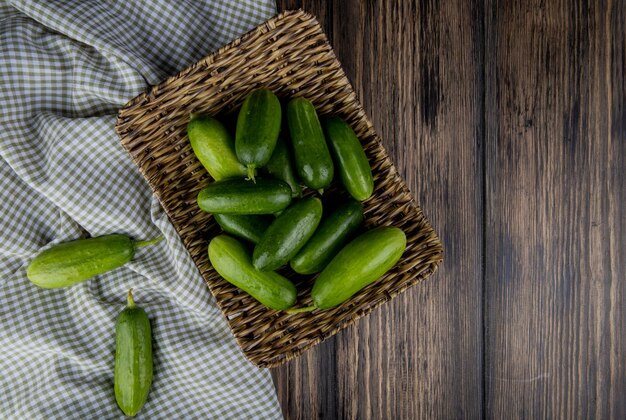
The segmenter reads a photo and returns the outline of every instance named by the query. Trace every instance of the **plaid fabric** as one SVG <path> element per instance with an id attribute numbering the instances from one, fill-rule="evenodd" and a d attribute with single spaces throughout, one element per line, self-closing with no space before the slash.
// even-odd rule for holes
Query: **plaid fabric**
<path id="1" fill-rule="evenodd" d="M 137 304 L 146 309 L 153 327 L 155 374 L 149 399 L 137 418 L 281 418 L 280 411 L 269 372 L 256 369 L 243 356 L 199 274 L 152 193 L 120 145 L 114 130 L 117 109 L 137 94 L 202 57 L 276 13 L 273 1 L 239 1 L 217 0 L 172 2 L 163 0 L 127 1 L 45 1 L 0 1 L 0 418 L 49 419 L 96 419 L 124 418 L 115 401 L 113 387 L 116 318 L 125 305 L 126 291 L 132 286 Z M 29 262 L 42 249 L 66 240 L 121 232 L 141 241 L 163 235 L 167 239 L 154 246 L 140 249 L 131 264 L 67 289 L 44 290 L 30 283 L 24 273 Z"/>

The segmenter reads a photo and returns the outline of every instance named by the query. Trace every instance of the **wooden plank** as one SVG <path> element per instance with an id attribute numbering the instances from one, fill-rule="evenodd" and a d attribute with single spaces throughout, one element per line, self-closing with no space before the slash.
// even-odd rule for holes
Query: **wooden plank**
<path id="1" fill-rule="evenodd" d="M 309 2 L 279 1 L 279 9 L 301 7 L 317 15 L 330 37 L 339 58 L 400 171 L 441 237 L 445 248 L 445 262 L 436 275 L 295 361 L 272 371 L 286 418 L 473 418 L 481 416 L 482 350 L 481 304 L 482 300 L 482 169 L 479 143 L 482 136 L 482 77 L 481 56 L 482 28 L 479 22 L 480 4 L 458 1 L 444 2 L 385 1 L 363 2 L 354 0 L 337 2 Z"/>
<path id="2" fill-rule="evenodd" d="M 626 419 L 626 258 L 626 208 L 626 120 L 624 75 L 626 47 L 624 3 L 620 1 L 486 1 L 486 94 L 486 282 L 485 286 L 486 354 L 486 410 L 490 418 L 583 418 Z"/>

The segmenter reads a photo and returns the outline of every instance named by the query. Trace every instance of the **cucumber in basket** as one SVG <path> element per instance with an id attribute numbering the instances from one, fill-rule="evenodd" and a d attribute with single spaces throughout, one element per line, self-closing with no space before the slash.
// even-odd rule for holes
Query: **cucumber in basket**
<path id="1" fill-rule="evenodd" d="M 252 266 L 250 252 L 242 243 L 235 239 L 225 235 L 219 235 L 211 240 L 208 249 L 209 259 L 214 269 L 228 282 L 243 290 L 264 305 L 272 309 L 279 310 L 287 309 L 295 303 L 297 294 L 295 286 L 289 280 L 277 273 L 270 271 L 262 272 Z"/>
<path id="2" fill-rule="evenodd" d="M 290 262 L 292 269 L 299 274 L 310 274 L 318 272 L 322 270 L 349 239 L 352 234 L 358 229 L 363 220 L 363 209 L 360 203 L 353 199 L 351 199 L 336 209 L 322 221 L 312 237 Z"/>
<path id="3" fill-rule="evenodd" d="M 306 243 L 313 234 L 322 217 L 322 204 L 318 198 L 309 197 L 298 201 L 279 215 L 269 227 L 254 248 L 252 263 L 258 270 L 275 270 L 288 262 Z"/>
<path id="4" fill-rule="evenodd" d="M 359 236 L 343 248 L 331 261 L 315 280 L 311 294 L 314 306 L 299 308 L 288 311 L 292 313 L 307 312 L 316 309 L 328 309 L 336 306 L 346 301 L 361 290 L 378 279 L 395 265 L 404 253 L 406 246 L 406 236 L 400 228 L 386 226 L 373 229 Z"/>
<path id="5" fill-rule="evenodd" d="M 335 159 L 340 177 L 342 183 L 348 192 L 357 200 L 362 201 L 370 197 L 373 192 L 373 178 L 371 169 L 367 158 L 361 144 L 353 130 L 345 121 L 338 117 L 332 117 L 324 121 L 325 129 L 329 145 Z"/>
<path id="6" fill-rule="evenodd" d="M 239 161 L 247 166 L 249 179 L 254 180 L 255 169 L 265 166 L 270 159 L 276 145 L 281 125 L 282 114 L 280 102 L 274 93 L 268 89 L 259 89 L 250 93 L 244 101 L 238 115 L 235 137 L 235 150 Z"/>
<path id="7" fill-rule="evenodd" d="M 294 98 L 287 104 L 287 117 L 290 135 L 292 143 L 297 171 L 302 180 L 308 187 L 322 192 L 324 188 L 328 187 L 332 181 L 334 175 L 333 162 L 315 109 L 312 103 L 304 98 Z"/>
<path id="8" fill-rule="evenodd" d="M 244 177 L 247 173 L 245 166 L 238 161 L 234 148 L 234 142 L 228 130 L 216 119 L 206 116 L 197 116 L 193 114 L 187 126 L 187 131 L 190 143 L 195 155 L 213 179 L 220 180 L 235 177 Z"/>
<path id="9" fill-rule="evenodd" d="M 270 161 L 266 164 L 266 169 L 269 174 L 289 184 L 292 190 L 292 195 L 294 198 L 302 196 L 302 192 L 301 187 L 295 175 L 295 174 L 289 151 L 283 139 L 279 137 Z"/>
<path id="10" fill-rule="evenodd" d="M 292 197 L 292 191 L 288 184 L 280 180 L 267 178 L 259 178 L 254 182 L 241 179 L 230 179 L 211 183 L 198 193 L 197 202 L 201 210 L 210 213 L 233 214 L 243 215 L 248 214 L 272 214 L 285 208 L 290 204 Z"/>
<path id="11" fill-rule="evenodd" d="M 246 215 L 224 214 L 214 214 L 214 218 L 215 220 L 225 232 L 246 240 L 255 244 L 259 241 L 261 237 L 266 230 L 270 223 L 264 216 L 258 215 Z"/>

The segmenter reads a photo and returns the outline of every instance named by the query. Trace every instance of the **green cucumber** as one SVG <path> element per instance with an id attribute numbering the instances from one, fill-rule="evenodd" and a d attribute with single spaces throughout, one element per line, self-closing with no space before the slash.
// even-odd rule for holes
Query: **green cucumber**
<path id="1" fill-rule="evenodd" d="M 254 179 L 254 170 L 266 165 L 270 159 L 276 145 L 281 125 L 282 114 L 280 102 L 274 93 L 268 89 L 258 89 L 250 93 L 245 99 L 238 115 L 235 139 L 235 146 L 236 154 L 240 162 L 247 166 L 249 179 Z"/>
<path id="2" fill-rule="evenodd" d="M 134 303 L 131 290 L 129 290 L 127 307 L 121 312 L 117 320 L 116 329 L 116 352 L 114 376 L 114 390 L 117 403 L 126 416 L 135 416 L 146 402 L 152 381 L 153 375 L 152 341 L 150 321 L 145 311 Z"/>
<path id="3" fill-rule="evenodd" d="M 249 241 L 255 244 L 258 242 L 270 223 L 267 219 L 259 215 L 214 214 L 214 218 L 219 225 L 225 232 Z"/>
<path id="4" fill-rule="evenodd" d="M 211 213 L 232 214 L 271 214 L 286 208 L 291 201 L 291 188 L 285 182 L 274 179 L 264 179 L 260 178 L 253 182 L 240 179 L 230 179 L 211 183 L 198 194 L 197 201 L 201 210 Z"/>
<path id="5" fill-rule="evenodd" d="M 306 243 L 313 234 L 322 217 L 322 204 L 318 198 L 303 198 L 288 208 L 272 222 L 254 249 L 252 260 L 254 267 L 260 270 L 274 270 L 289 262 Z"/>
<path id="6" fill-rule="evenodd" d="M 226 128 L 216 119 L 206 116 L 197 116 L 193 115 L 187 126 L 187 131 L 190 143 L 195 155 L 210 175 L 215 180 L 220 180 L 235 177 L 242 177 L 247 175 L 246 167 L 239 162 L 235 153 L 234 144 L 232 137 Z"/>
<path id="7" fill-rule="evenodd" d="M 130 261 L 133 257 L 136 249 L 145 246 L 151 245 L 161 240 L 162 237 L 149 241 L 134 242 L 128 237 L 119 233 L 105 236 L 76 240 L 56 245 L 42 252 L 34 258 L 27 268 L 27 277 L 33 283 L 44 288 L 59 288 L 71 286 L 75 284 L 119 267 Z"/>
<path id="8" fill-rule="evenodd" d="M 221 235 L 212 239 L 208 248 L 209 259 L 214 269 L 228 282 L 243 290 L 264 305 L 272 309 L 283 310 L 292 306 L 296 301 L 297 292 L 295 286 L 289 280 L 275 272 L 262 272 L 252 266 L 250 252 L 242 243 L 235 239 L 225 235 Z"/>
<path id="9" fill-rule="evenodd" d="M 363 209 L 360 203 L 355 200 L 351 199 L 331 213 L 327 218 L 322 221 L 312 237 L 290 262 L 292 269 L 299 274 L 310 274 L 319 272 L 329 263 L 332 258 L 345 244 L 363 221 Z"/>
<path id="10" fill-rule="evenodd" d="M 322 309 L 327 309 L 341 304 L 362 289 L 379 278 L 396 264 L 403 254 L 406 247 L 406 237 L 403 231 L 395 227 L 380 227 L 362 234 L 345 246 L 331 261 L 316 279 L 311 294 L 315 307 Z"/>
<path id="11" fill-rule="evenodd" d="M 342 183 L 348 192 L 357 200 L 362 201 L 368 198 L 372 195 L 374 186 L 372 172 L 366 155 L 359 140 L 353 130 L 345 121 L 338 117 L 332 117 L 324 121 L 325 129 L 329 145 L 336 163 L 340 177 Z"/>
<path id="12" fill-rule="evenodd" d="M 302 193 L 300 185 L 295 175 L 289 151 L 283 139 L 279 137 L 270 161 L 266 164 L 266 169 L 268 173 L 278 179 L 285 181 L 292 188 L 292 198 L 301 197 Z"/>
<path id="13" fill-rule="evenodd" d="M 299 175 L 303 182 L 309 187 L 316 190 L 322 190 L 330 185 L 334 175 L 333 162 L 315 109 L 311 102 L 304 98 L 294 98 L 287 104 L 287 116 L 289 129 L 292 142 L 296 166 Z"/>

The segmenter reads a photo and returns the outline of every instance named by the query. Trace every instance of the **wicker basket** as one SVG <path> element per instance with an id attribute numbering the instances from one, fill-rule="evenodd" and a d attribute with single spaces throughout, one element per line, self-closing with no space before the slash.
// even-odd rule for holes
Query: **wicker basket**
<path id="1" fill-rule="evenodd" d="M 266 22 L 242 37 L 129 102 L 119 113 L 117 127 L 122 143 L 157 196 L 224 314 L 241 348 L 250 361 L 261 367 L 273 367 L 293 358 L 339 331 L 432 273 L 442 259 L 442 246 L 436 234 L 415 203 L 384 149 L 319 25 L 313 17 L 301 11 L 287 11 Z M 197 193 L 212 180 L 194 155 L 187 139 L 186 128 L 190 113 L 225 114 L 239 106 L 246 94 L 258 87 L 269 87 L 283 99 L 300 95 L 312 101 L 321 114 L 338 114 L 350 123 L 363 143 L 374 173 L 375 194 L 364 203 L 366 226 L 392 225 L 402 228 L 407 236 L 407 248 L 400 262 L 381 279 L 363 290 L 347 302 L 331 310 L 292 314 L 267 309 L 245 293 L 223 280 L 212 268 L 208 260 L 207 247 L 209 240 L 221 232 L 211 215 L 201 212 L 196 203 Z M 311 305 L 310 292 L 312 281 L 285 270 L 284 274 L 291 278 L 299 289 L 298 303 L 303 306 Z"/>

